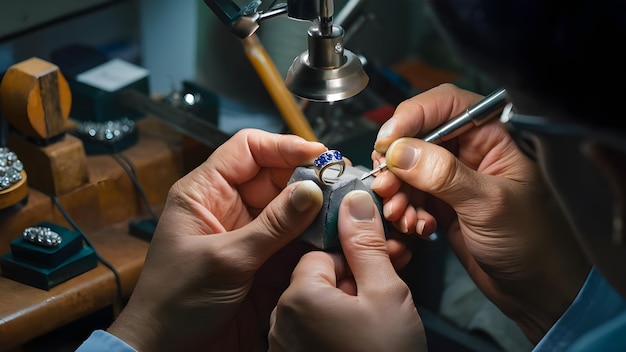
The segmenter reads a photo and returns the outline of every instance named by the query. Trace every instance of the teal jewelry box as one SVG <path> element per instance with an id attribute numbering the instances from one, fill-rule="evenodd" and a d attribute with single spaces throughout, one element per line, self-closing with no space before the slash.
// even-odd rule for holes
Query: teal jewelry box
<path id="1" fill-rule="evenodd" d="M 97 258 L 95 252 L 91 247 L 83 246 L 81 234 L 55 224 L 44 222 L 36 225 L 40 227 L 47 227 L 61 236 L 62 240 L 58 246 L 47 247 L 30 242 L 21 237 L 11 241 L 11 252 L 4 255 L 0 261 L 3 276 L 16 281 L 42 289 L 47 290 L 78 275 L 97 267 Z"/>
<path id="2" fill-rule="evenodd" d="M 14 260 L 45 268 L 56 267 L 66 260 L 80 251 L 83 247 L 81 234 L 75 232 L 55 224 L 47 222 L 42 222 L 36 227 L 47 227 L 61 236 L 62 240 L 58 246 L 52 247 L 46 247 L 28 241 L 22 237 L 17 238 L 11 241 L 10 245 Z"/>

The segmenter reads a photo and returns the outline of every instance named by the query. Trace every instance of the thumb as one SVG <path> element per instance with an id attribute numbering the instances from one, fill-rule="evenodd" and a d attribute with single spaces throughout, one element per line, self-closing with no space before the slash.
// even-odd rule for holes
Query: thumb
<path id="1" fill-rule="evenodd" d="M 250 259 L 255 259 L 259 266 L 280 249 L 297 237 L 311 224 L 321 208 L 323 201 L 322 191 L 316 183 L 307 179 L 306 181 L 298 182 L 289 185 L 273 200 L 263 210 L 251 223 L 236 231 L 236 235 L 230 237 L 234 242 L 234 247 L 239 249 Z"/>
<path id="2" fill-rule="evenodd" d="M 379 292 L 381 288 L 393 287 L 393 280 L 399 278 L 395 272 L 388 253 L 382 220 L 379 212 L 370 194 L 364 191 L 351 191 L 344 197 L 340 206 L 338 226 L 340 243 L 345 257 L 356 282 L 358 293 Z"/>
<path id="3" fill-rule="evenodd" d="M 388 169 L 401 180 L 415 188 L 433 195 L 454 207 L 467 201 L 481 198 L 487 188 L 482 175 L 466 166 L 447 150 L 437 145 L 414 138 L 401 138 L 391 144 L 385 156 Z"/>

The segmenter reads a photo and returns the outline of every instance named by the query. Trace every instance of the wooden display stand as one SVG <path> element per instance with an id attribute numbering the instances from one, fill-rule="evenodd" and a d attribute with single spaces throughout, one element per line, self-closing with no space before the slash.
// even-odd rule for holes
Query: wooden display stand
<path id="1" fill-rule="evenodd" d="M 85 152 L 82 143 L 76 138 L 65 134 L 71 106 L 71 95 L 68 84 L 56 65 L 37 58 L 31 58 L 10 67 L 5 74 L 0 85 L 0 102 L 8 123 L 14 127 L 17 132 L 11 133 L 7 141 L 8 147 L 18 155 L 30 177 L 29 184 L 47 194 L 59 196 L 87 183 L 88 178 Z"/>
<path id="2" fill-rule="evenodd" d="M 8 135 L 7 144 L 12 151 L 19 155 L 29 176 L 29 185 L 47 194 L 59 196 L 69 192 L 88 183 L 86 156 L 82 142 L 76 137 L 66 134 L 63 139 L 46 146 L 38 146 L 22 135 L 14 132 Z"/>

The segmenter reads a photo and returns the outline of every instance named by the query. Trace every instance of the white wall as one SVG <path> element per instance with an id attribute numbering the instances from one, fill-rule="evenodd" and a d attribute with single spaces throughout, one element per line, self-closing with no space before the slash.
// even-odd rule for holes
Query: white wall
<path id="1" fill-rule="evenodd" d="M 14 62 L 19 62 L 34 56 L 44 59 L 49 61 L 51 52 L 69 44 L 82 44 L 105 50 L 114 50 L 128 60 L 137 60 L 137 53 L 135 47 L 138 39 L 137 32 L 137 17 L 136 4 L 132 1 L 117 2 L 108 7 L 84 14 L 28 31 L 18 36 L 0 42 L 11 55 Z M 16 7 L 8 6 L 2 8 L 3 16 L 17 16 L 21 14 L 22 6 Z"/>
<path id="2" fill-rule="evenodd" d="M 140 0 L 140 32 L 141 38 L 140 47 L 143 66 L 150 71 L 150 85 L 151 93 L 164 95 L 179 87 L 177 85 L 183 80 L 194 80 L 196 76 L 197 12 L 197 0 Z"/>

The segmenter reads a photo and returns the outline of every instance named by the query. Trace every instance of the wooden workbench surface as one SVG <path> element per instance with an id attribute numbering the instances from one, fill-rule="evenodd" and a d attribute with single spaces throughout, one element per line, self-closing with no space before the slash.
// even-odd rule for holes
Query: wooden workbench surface
<path id="1" fill-rule="evenodd" d="M 128 220 L 147 215 L 145 206 L 126 172 L 110 155 L 88 156 L 89 183 L 72 192 L 59 196 L 58 200 L 89 239 L 100 256 L 114 266 L 120 275 L 123 297 L 128 297 L 133 289 L 143 265 L 149 243 L 128 234 Z M 0 351 L 16 348 L 31 340 L 105 307 L 118 304 L 116 280 L 112 271 L 100 262 L 97 267 L 57 286 L 48 291 L 29 286 L 0 276 Z M 183 137 L 172 129 L 160 122 L 151 118 L 144 118 L 136 124 L 140 134 L 139 143 L 123 152 L 133 165 L 140 183 L 154 211 L 158 213 L 165 200 L 170 186 L 194 165 L 185 165 Z M 10 252 L 10 241 L 20 236 L 24 228 L 46 220 L 72 229 L 50 197 L 34 189 L 29 189 L 28 201 L 18 209 L 0 212 L 0 255 Z M 196 159 L 203 160 L 209 155 L 195 155 Z M 201 148 L 201 153 L 208 152 Z"/>
<path id="2" fill-rule="evenodd" d="M 0 350 L 16 347 L 43 334 L 54 330 L 100 309 L 117 303 L 117 293 L 114 275 L 110 269 L 99 262 L 98 267 L 54 287 L 49 291 L 43 290 L 0 277 Z M 127 296 L 131 293 L 140 273 L 148 246 L 147 242 L 127 234 L 127 222 L 105 228 L 88 236 L 100 255 L 116 268 L 120 275 L 123 296 Z"/>

